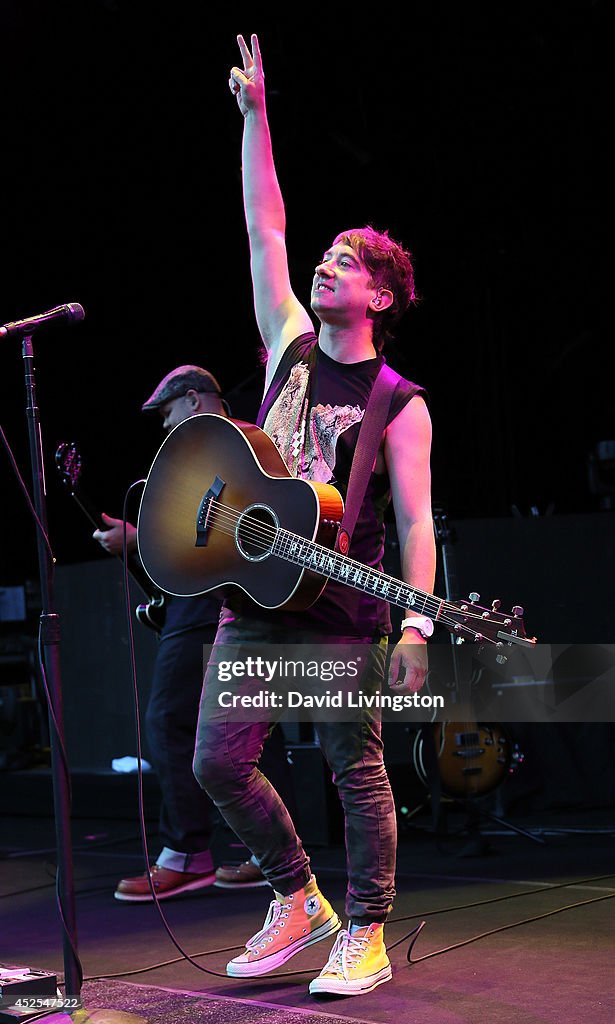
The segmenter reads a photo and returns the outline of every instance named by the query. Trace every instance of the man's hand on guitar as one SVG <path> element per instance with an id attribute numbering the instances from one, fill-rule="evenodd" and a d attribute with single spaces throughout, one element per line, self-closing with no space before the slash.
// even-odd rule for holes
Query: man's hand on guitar
<path id="1" fill-rule="evenodd" d="M 397 693 L 411 693 L 418 692 L 424 685 L 428 669 L 428 657 L 426 641 L 415 630 L 409 629 L 404 631 L 391 656 L 388 680 L 389 687 Z"/>
<path id="2" fill-rule="evenodd" d="M 113 518 L 102 512 L 101 517 L 108 529 L 104 530 L 99 529 L 95 530 L 92 536 L 108 553 L 121 556 L 123 551 L 124 520 Z M 126 531 L 127 550 L 129 554 L 137 550 L 137 529 L 132 523 L 126 522 Z"/>

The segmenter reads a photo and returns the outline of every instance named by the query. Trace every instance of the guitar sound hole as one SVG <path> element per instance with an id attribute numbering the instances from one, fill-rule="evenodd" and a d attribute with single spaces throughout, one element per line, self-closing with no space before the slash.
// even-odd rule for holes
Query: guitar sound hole
<path id="1" fill-rule="evenodd" d="M 279 522 L 274 512 L 266 506 L 259 504 L 254 504 L 246 508 L 238 518 L 235 533 L 235 539 L 238 550 L 243 557 L 251 561 L 261 561 L 269 556 L 275 540 Z"/>

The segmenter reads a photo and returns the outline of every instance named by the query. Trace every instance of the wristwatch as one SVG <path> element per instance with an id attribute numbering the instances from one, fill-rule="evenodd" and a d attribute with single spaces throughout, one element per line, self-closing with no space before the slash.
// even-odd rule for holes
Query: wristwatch
<path id="1" fill-rule="evenodd" d="M 427 639 L 433 635 L 434 629 L 434 624 L 432 620 L 425 616 L 413 616 L 404 619 L 401 624 L 402 632 L 405 628 L 410 627 L 416 629 L 424 639 Z"/>

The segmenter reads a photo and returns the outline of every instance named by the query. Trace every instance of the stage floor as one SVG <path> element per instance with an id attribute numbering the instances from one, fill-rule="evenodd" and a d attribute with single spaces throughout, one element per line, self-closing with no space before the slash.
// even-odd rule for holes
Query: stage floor
<path id="1" fill-rule="evenodd" d="M 84 976 L 81 997 L 87 1012 L 46 1014 L 45 1021 L 146 1022 L 306 1024 L 332 1022 L 451 1024 L 611 1024 L 615 1017 L 615 815 L 611 809 L 575 810 L 532 814 L 512 824 L 529 832 L 533 839 L 486 820 L 480 831 L 488 849 L 471 855 L 463 814 L 450 814 L 447 839 L 435 839 L 429 813 L 418 814 L 400 834 L 396 904 L 385 933 L 393 969 L 393 981 L 362 997 L 317 999 L 308 995 L 307 984 L 325 962 L 331 940 L 309 947 L 276 973 L 258 980 L 236 981 L 225 976 L 225 963 L 262 924 L 272 895 L 270 889 L 225 890 L 214 887 L 160 903 L 166 926 L 154 904 L 123 904 L 112 898 L 116 880 L 144 868 L 138 824 L 125 819 L 76 819 L 73 823 L 74 874 L 77 911 L 77 945 Z M 2 911 L 0 962 L 64 973 L 60 919 L 55 896 L 55 834 L 51 818 L 15 816 L 3 820 L 0 842 L 0 891 Z M 324 892 L 342 916 L 346 882 L 343 848 L 337 845 L 310 850 L 313 869 Z M 215 861 L 244 859 L 245 852 L 221 824 L 214 839 Z M 408 935 L 421 920 L 427 922 L 412 952 L 413 964 L 407 963 Z M 159 846 L 153 830 L 148 837 L 153 860 Z"/>

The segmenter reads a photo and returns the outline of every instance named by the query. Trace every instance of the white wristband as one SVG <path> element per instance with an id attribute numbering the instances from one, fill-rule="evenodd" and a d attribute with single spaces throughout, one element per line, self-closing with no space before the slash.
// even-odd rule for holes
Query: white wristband
<path id="1" fill-rule="evenodd" d="M 427 639 L 434 634 L 434 625 L 432 620 L 425 616 L 413 616 L 404 619 L 401 624 L 402 631 L 408 627 L 416 629 L 424 639 Z"/>

